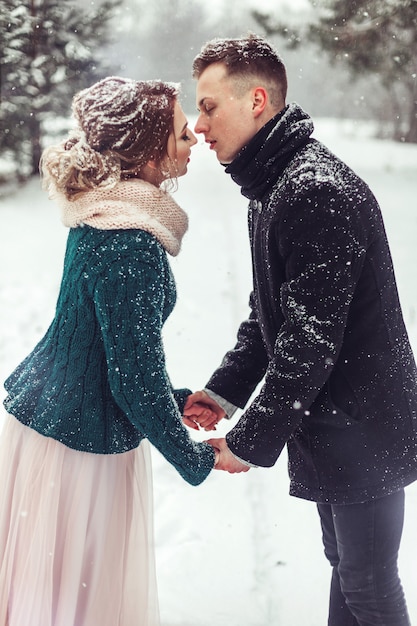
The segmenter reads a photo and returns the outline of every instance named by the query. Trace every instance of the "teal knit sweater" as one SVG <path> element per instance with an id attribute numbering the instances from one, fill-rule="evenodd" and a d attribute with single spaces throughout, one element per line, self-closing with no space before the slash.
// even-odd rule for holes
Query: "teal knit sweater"
<path id="1" fill-rule="evenodd" d="M 165 250 L 152 234 L 139 229 L 105 230 L 85 226 L 69 230 L 62 281 L 54 319 L 49 329 L 30 355 L 21 363 L 4 384 L 8 395 L 5 401 L 6 410 L 27 426 L 70 447 L 81 451 L 104 454 L 122 453 L 138 446 L 145 436 L 190 484 L 200 484 L 214 466 L 214 450 L 207 444 L 193 441 L 182 423 L 180 409 L 189 390 L 173 390 L 166 369 L 160 330 L 175 305 L 176 294 L 175 285 Z"/>

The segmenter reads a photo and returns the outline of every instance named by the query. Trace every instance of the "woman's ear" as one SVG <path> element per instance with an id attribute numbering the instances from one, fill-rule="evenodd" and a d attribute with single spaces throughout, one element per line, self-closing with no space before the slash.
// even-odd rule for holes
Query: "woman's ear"
<path id="1" fill-rule="evenodd" d="M 155 170 L 158 168 L 157 161 L 155 159 L 151 159 L 147 162 L 146 166 L 153 170 Z"/>
<path id="2" fill-rule="evenodd" d="M 259 86 L 254 88 L 253 92 L 252 103 L 252 109 L 255 117 L 257 117 L 263 113 L 267 104 L 268 100 L 268 93 L 264 87 Z"/>
<path id="3" fill-rule="evenodd" d="M 154 159 L 150 159 L 141 169 L 140 174 L 140 178 L 157 186 L 159 186 L 161 180 L 161 176 L 160 167 L 158 166 L 158 162 Z"/>

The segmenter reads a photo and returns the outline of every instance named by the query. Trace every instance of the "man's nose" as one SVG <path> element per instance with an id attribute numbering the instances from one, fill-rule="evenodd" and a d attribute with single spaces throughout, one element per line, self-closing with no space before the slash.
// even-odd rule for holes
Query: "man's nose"
<path id="1" fill-rule="evenodd" d="M 197 133 L 203 133 L 207 131 L 207 124 L 204 120 L 204 118 L 201 112 L 197 119 L 197 121 L 194 128 L 194 132 Z"/>

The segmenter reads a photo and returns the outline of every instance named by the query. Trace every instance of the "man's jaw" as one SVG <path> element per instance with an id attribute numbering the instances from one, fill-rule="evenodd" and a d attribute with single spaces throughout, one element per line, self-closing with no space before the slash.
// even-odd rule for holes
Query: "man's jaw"
<path id="1" fill-rule="evenodd" d="M 223 165 L 225 166 L 230 162 L 228 161 L 224 163 L 219 157 L 218 151 L 217 148 L 218 147 L 217 140 L 211 139 L 205 139 L 205 144 L 206 142 L 209 146 L 209 149 L 216 152 L 216 154 L 218 161 Z"/>

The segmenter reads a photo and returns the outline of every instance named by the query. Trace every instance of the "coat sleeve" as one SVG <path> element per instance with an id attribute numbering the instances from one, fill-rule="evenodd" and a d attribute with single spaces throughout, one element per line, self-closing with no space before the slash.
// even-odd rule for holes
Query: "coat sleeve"
<path id="1" fill-rule="evenodd" d="M 268 363 L 268 359 L 258 322 L 254 305 L 254 297 L 252 292 L 249 303 L 251 311 L 248 319 L 242 322 L 238 330 L 236 343 L 233 349 L 226 353 L 219 368 L 211 377 L 206 387 L 237 407 L 243 408 L 246 404 L 258 384 L 264 376 Z"/>
<path id="2" fill-rule="evenodd" d="M 309 408 L 328 378 L 337 359 L 343 340 L 349 308 L 361 270 L 366 251 L 366 233 L 361 225 L 355 200 L 330 185 L 325 184 L 313 192 L 294 201 L 285 215 L 273 225 L 272 231 L 282 264 L 285 268 L 285 280 L 274 288 L 278 293 L 283 322 L 277 334 L 273 355 L 268 364 L 263 384 L 258 395 L 226 438 L 230 448 L 237 456 L 256 465 L 270 466 L 274 464 L 287 441 L 308 413 Z"/>
<path id="3" fill-rule="evenodd" d="M 208 444 L 193 441 L 183 424 L 177 403 L 184 394 L 179 390 L 175 397 L 166 369 L 165 358 L 161 335 L 165 297 L 163 252 L 156 244 L 151 251 L 144 249 L 115 258 L 108 269 L 99 276 L 95 284 L 94 299 L 106 353 L 109 383 L 114 399 L 130 421 L 161 453 L 177 470 L 186 481 L 195 485 L 203 481 L 214 466 L 214 451 Z"/>

